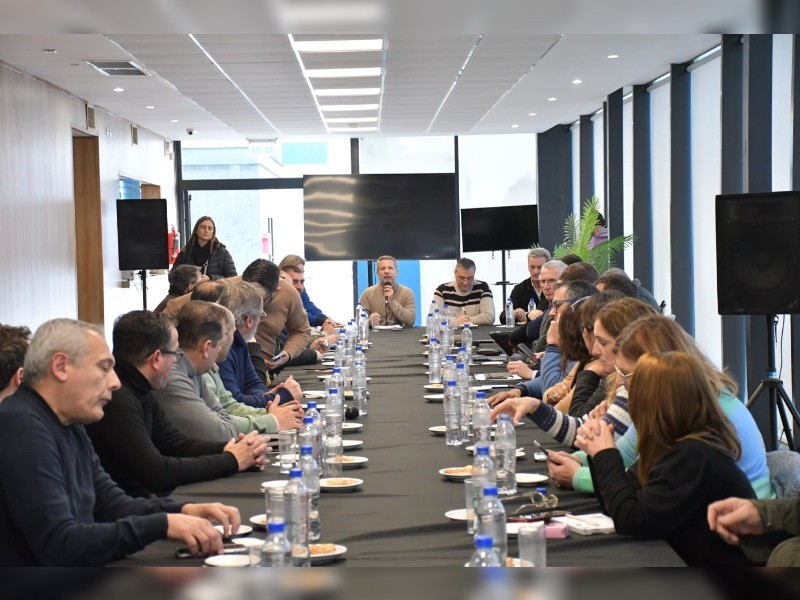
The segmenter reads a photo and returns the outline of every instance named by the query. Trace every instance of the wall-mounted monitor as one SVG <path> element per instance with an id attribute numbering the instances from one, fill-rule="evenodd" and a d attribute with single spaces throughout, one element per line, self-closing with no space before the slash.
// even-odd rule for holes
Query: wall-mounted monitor
<path id="1" fill-rule="evenodd" d="M 455 259 L 459 253 L 458 204 L 455 175 L 451 173 L 433 174 L 312 175 L 304 177 L 305 259 L 310 260 L 373 260 L 385 253 L 400 259 Z"/>
<path id="2" fill-rule="evenodd" d="M 134 200 L 117 200 L 117 218 L 119 265 L 119 270 L 169 269 L 169 262 L 167 244 L 168 227 L 166 199 L 138 199 Z"/>
<path id="3" fill-rule="evenodd" d="M 523 205 L 486 208 L 461 209 L 461 223 L 463 252 L 526 249 L 539 241 L 538 220 L 538 212 L 537 205 Z"/>

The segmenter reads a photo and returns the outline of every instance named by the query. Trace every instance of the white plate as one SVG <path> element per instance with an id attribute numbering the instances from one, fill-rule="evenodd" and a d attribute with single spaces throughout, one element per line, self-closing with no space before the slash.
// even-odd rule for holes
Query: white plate
<path id="1" fill-rule="evenodd" d="M 330 378 L 332 374 L 319 374 L 315 377 L 321 381 L 322 381 L 326 380 Z"/>
<path id="2" fill-rule="evenodd" d="M 440 403 L 442 403 L 444 398 L 444 394 L 440 394 L 426 394 L 422 397 L 429 402 Z"/>
<path id="3" fill-rule="evenodd" d="M 335 550 L 332 552 L 316 554 L 311 554 L 311 561 L 312 565 L 320 565 L 332 562 L 342 557 L 347 552 L 347 548 L 343 545 L 335 544 Z"/>
<path id="4" fill-rule="evenodd" d="M 254 515 L 249 518 L 249 522 L 255 527 L 261 529 L 266 529 L 267 525 L 267 514 L 257 514 L 259 515 Z"/>
<path id="5" fill-rule="evenodd" d="M 423 351 L 422 355 L 424 356 L 428 356 L 428 351 L 426 350 L 427 351 Z"/>
<path id="6" fill-rule="evenodd" d="M 505 364 L 501 361 L 481 361 L 477 363 L 474 363 L 478 366 L 497 366 Z"/>
<path id="7" fill-rule="evenodd" d="M 445 515 L 448 519 L 456 521 L 467 521 L 467 511 L 465 507 L 461 509 L 454 509 L 446 512 Z"/>
<path id="8" fill-rule="evenodd" d="M 250 567 L 251 563 L 250 556 L 246 553 L 242 554 L 226 554 L 210 556 L 204 559 L 204 563 L 208 566 L 213 567 L 224 567 L 233 568 Z"/>
<path id="9" fill-rule="evenodd" d="M 343 433 L 351 433 L 359 430 L 363 428 L 363 424 L 361 423 L 346 422 L 342 424 L 342 429 Z"/>
<path id="10" fill-rule="evenodd" d="M 253 529 L 250 525 L 240 524 L 238 532 L 231 535 L 230 538 L 244 537 L 252 533 Z M 214 528 L 222 534 L 224 535 L 224 530 L 222 525 L 215 525 Z"/>
<path id="11" fill-rule="evenodd" d="M 234 543 L 247 547 L 258 547 L 263 546 L 265 540 L 261 539 L 252 537 L 244 537 L 240 538 L 235 538 Z"/>
<path id="12" fill-rule="evenodd" d="M 321 362 L 321 366 L 326 367 L 333 367 L 335 366 L 335 362 L 333 361 L 324 360 Z"/>
<path id="13" fill-rule="evenodd" d="M 451 467 L 449 468 L 445 468 L 438 470 L 439 474 L 443 476 L 446 479 L 454 481 L 462 481 L 470 477 L 471 477 L 471 473 L 467 474 L 455 474 L 445 472 L 451 469 L 459 469 L 463 467 Z"/>
<path id="14" fill-rule="evenodd" d="M 343 450 L 349 450 L 359 448 L 363 446 L 363 440 L 343 440 L 342 443 Z"/>
<path id="15" fill-rule="evenodd" d="M 347 470 L 356 469 L 362 467 L 370 460 L 366 457 L 360 456 L 351 456 L 344 456 L 342 457 L 348 459 L 347 463 L 342 461 L 341 466 L 343 470 Z"/>
<path id="16" fill-rule="evenodd" d="M 320 490 L 324 492 L 338 493 L 339 492 L 352 492 L 364 483 L 362 479 L 347 477 L 338 477 L 336 478 L 324 478 L 320 479 Z M 331 485 L 327 483 L 333 479 L 344 479 L 349 481 L 350 483 L 343 485 Z"/>
<path id="17" fill-rule="evenodd" d="M 516 473 L 516 478 L 518 486 L 533 486 L 547 481 L 549 477 L 541 474 L 529 473 Z"/>
<path id="18" fill-rule="evenodd" d="M 268 489 L 283 489 L 288 484 L 288 480 L 272 480 L 270 481 L 266 481 L 261 483 L 261 490 L 264 491 Z"/>
<path id="19" fill-rule="evenodd" d="M 438 426 L 433 426 L 428 428 L 429 431 L 438 436 L 445 436 L 446 434 L 446 426 L 440 425 Z"/>
<path id="20" fill-rule="evenodd" d="M 428 384 L 423 385 L 423 389 L 434 391 L 442 391 L 444 388 L 443 384 L 439 383 L 430 383 Z"/>
<path id="21" fill-rule="evenodd" d="M 303 390 L 303 396 L 308 399 L 325 399 L 327 396 L 327 392 L 320 390 Z"/>

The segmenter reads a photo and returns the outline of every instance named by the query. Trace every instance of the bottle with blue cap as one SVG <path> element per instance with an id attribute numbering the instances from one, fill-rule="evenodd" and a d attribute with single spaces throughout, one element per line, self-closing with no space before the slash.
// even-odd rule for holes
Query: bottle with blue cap
<path id="1" fill-rule="evenodd" d="M 457 388 L 456 381 L 451 379 L 446 382 L 446 386 L 444 392 L 444 411 L 446 434 L 446 445 L 453 446 L 458 446 L 462 445 L 464 440 L 461 422 L 461 404 L 460 395 Z"/>
<path id="2" fill-rule="evenodd" d="M 342 372 L 342 368 L 334 367 L 332 375 L 328 379 L 328 389 L 335 389 L 340 397 L 344 397 L 345 390 L 345 386 L 344 377 Z"/>
<path id="3" fill-rule="evenodd" d="M 472 409 L 472 426 L 474 438 L 476 445 L 482 442 L 486 443 L 490 442 L 490 429 L 491 409 L 488 405 L 486 398 L 486 393 L 483 391 L 477 391 L 474 405 Z"/>
<path id="4" fill-rule="evenodd" d="M 311 446 L 313 450 L 313 454 L 316 460 L 319 456 L 319 438 L 317 426 L 314 422 L 314 416 L 307 413 L 303 416 L 303 424 L 298 435 L 298 442 L 299 446 Z"/>
<path id="5" fill-rule="evenodd" d="M 323 436 L 323 426 L 321 414 L 318 408 L 317 402 L 313 400 L 308 400 L 305 416 L 311 416 L 316 430 L 316 443 L 313 447 L 313 456 L 320 468 L 321 473 L 321 452 Z"/>
<path id="6" fill-rule="evenodd" d="M 289 474 L 289 481 L 284 490 L 284 517 L 286 538 L 291 548 L 291 566 L 300 567 L 310 566 L 310 554 L 308 541 L 309 533 L 308 528 L 309 518 L 308 491 L 303 481 L 302 469 L 298 468 L 291 468 Z"/>
<path id="7" fill-rule="evenodd" d="M 456 357 L 456 363 L 463 363 L 464 367 L 467 376 L 469 379 L 470 371 L 469 366 L 470 362 L 470 358 L 467 354 L 466 347 L 462 345 L 458 349 Z"/>
<path id="8" fill-rule="evenodd" d="M 313 456 L 313 451 L 311 447 L 301 445 L 299 466 L 302 472 L 302 478 L 308 492 L 309 529 L 309 533 L 308 537 L 309 541 L 316 541 L 320 539 L 321 533 L 321 529 L 319 509 L 320 489 L 320 468 Z"/>
<path id="9" fill-rule="evenodd" d="M 485 535 L 480 535 L 475 537 L 475 551 L 470 559 L 465 565 L 465 567 L 501 567 L 499 558 L 493 546 L 493 541 L 491 536 Z"/>
<path id="10" fill-rule="evenodd" d="M 357 358 L 353 374 L 353 406 L 358 409 L 359 416 L 368 414 L 367 391 L 367 379 L 365 362 Z M 360 356 L 363 358 L 363 351 Z"/>
<path id="11" fill-rule="evenodd" d="M 444 381 L 454 380 L 455 378 L 456 365 L 455 360 L 455 355 L 447 353 L 445 357 L 442 367 L 442 376 Z"/>
<path id="12" fill-rule="evenodd" d="M 282 519 L 269 520 L 268 524 L 268 532 L 264 543 L 260 548 L 257 565 L 264 567 L 287 567 L 291 566 L 291 547 L 285 535 L 285 525 Z M 251 565 L 255 562 L 251 559 Z"/>
<path id="13" fill-rule="evenodd" d="M 468 438 L 470 433 L 471 411 L 471 400 L 470 393 L 469 378 L 467 374 L 463 363 L 459 362 L 456 365 L 456 373 L 455 377 L 457 389 L 459 394 L 460 410 L 460 423 L 462 431 L 462 438 L 465 442 Z"/>
<path id="14" fill-rule="evenodd" d="M 500 494 L 505 495 L 515 494 L 517 490 L 516 473 L 516 432 L 508 414 L 503 414 L 498 417 L 495 439 L 497 482 Z"/>
<path id="15" fill-rule="evenodd" d="M 493 541 L 493 546 L 498 555 L 501 564 L 505 565 L 507 553 L 506 511 L 498 497 L 498 488 L 494 485 L 488 485 L 483 488 L 483 496 L 480 500 L 476 511 L 477 531 L 477 536 L 490 536 Z"/>
<path id="16" fill-rule="evenodd" d="M 463 326 L 462 335 L 462 345 L 465 349 L 468 357 L 471 360 L 473 349 L 473 334 L 469 323 L 465 323 Z M 466 362 L 469 363 L 469 360 Z"/>
<path id="17" fill-rule="evenodd" d="M 428 349 L 429 379 L 429 383 L 433 384 L 442 382 L 441 359 L 441 348 L 436 337 L 432 337 L 429 344 Z"/>

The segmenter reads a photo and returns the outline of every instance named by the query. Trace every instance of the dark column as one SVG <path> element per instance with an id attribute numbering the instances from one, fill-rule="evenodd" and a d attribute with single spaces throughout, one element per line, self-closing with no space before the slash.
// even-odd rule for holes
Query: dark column
<path id="1" fill-rule="evenodd" d="M 792 37 L 794 41 L 793 56 L 793 80 L 792 95 L 793 99 L 792 172 L 792 189 L 800 191 L 800 36 L 796 35 Z M 791 320 L 792 350 L 792 368 L 793 380 L 785 387 L 795 402 L 800 398 L 800 315 L 792 315 Z M 798 434 L 795 430 L 795 440 Z"/>
<path id="2" fill-rule="evenodd" d="M 623 91 L 621 87 L 607 97 L 607 117 L 606 121 L 608 146 L 607 153 L 607 211 L 605 215 L 610 239 L 624 234 L 623 172 Z M 616 264 L 624 269 L 622 256 L 616 258 Z"/>
<path id="3" fill-rule="evenodd" d="M 582 208 L 584 202 L 595 195 L 594 182 L 594 126 L 591 119 L 591 115 L 582 115 L 580 118 L 579 133 L 579 203 Z"/>
<path id="4" fill-rule="evenodd" d="M 351 174 L 360 174 L 360 149 L 359 138 L 351 138 L 350 142 L 351 158 Z M 353 261 L 352 265 L 353 287 L 353 303 L 356 307 L 360 298 L 358 282 L 358 265 L 357 261 Z M 367 263 L 368 281 L 368 285 L 372 285 L 372 271 L 369 260 Z"/>
<path id="5" fill-rule="evenodd" d="M 689 334 L 694 335 L 694 269 L 692 219 L 691 166 L 691 77 L 686 64 L 673 64 L 671 68 L 670 87 L 671 175 L 670 224 L 670 243 L 672 294 L 671 308 L 677 320 Z"/>
<path id="6" fill-rule="evenodd" d="M 645 288 L 653 291 L 654 283 L 653 255 L 652 188 L 651 157 L 651 116 L 650 96 L 646 85 L 636 85 L 633 89 L 633 229 L 637 239 L 634 243 L 634 277 L 639 279 Z"/>
<path id="7" fill-rule="evenodd" d="M 722 35 L 721 92 L 721 190 L 723 194 L 741 193 L 745 191 L 744 179 L 744 48 L 741 35 Z M 740 385 L 740 394 L 746 397 L 747 387 L 746 329 L 749 317 L 730 315 L 722 315 L 722 339 L 723 363 Z"/>
<path id="8" fill-rule="evenodd" d="M 568 125 L 559 125 L 537 135 L 538 193 L 538 202 L 540 245 L 552 251 L 555 246 L 563 242 L 563 229 L 565 220 L 572 211 L 572 135 Z"/>
<path id="9" fill-rule="evenodd" d="M 745 39 L 745 71 L 747 78 L 745 85 L 745 133 L 746 137 L 745 154 L 746 192 L 768 192 L 772 190 L 772 34 L 759 35 L 748 35 Z M 767 377 L 767 358 L 768 344 L 766 319 L 760 315 L 750 317 L 747 333 L 747 365 L 748 369 L 747 382 L 748 394 L 752 394 L 761 380 Z M 770 420 L 768 396 L 765 392 L 750 409 L 768 446 L 770 442 Z"/>

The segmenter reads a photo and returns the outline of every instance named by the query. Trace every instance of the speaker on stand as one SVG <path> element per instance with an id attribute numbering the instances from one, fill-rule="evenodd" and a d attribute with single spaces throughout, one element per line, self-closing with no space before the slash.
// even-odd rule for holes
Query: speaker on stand
<path id="1" fill-rule="evenodd" d="M 747 401 L 749 409 L 765 395 L 769 404 L 771 449 L 779 449 L 779 440 L 776 418 L 780 417 L 790 449 L 797 450 L 787 414 L 791 415 L 795 426 L 800 427 L 800 414 L 790 398 L 777 374 L 775 355 L 777 314 L 800 314 L 800 192 L 749 193 L 716 196 L 717 268 L 718 312 L 724 315 L 765 315 L 767 328 L 767 375 Z"/>
<path id="2" fill-rule="evenodd" d="M 167 245 L 168 228 L 166 199 L 142 199 L 128 200 L 118 199 L 117 204 L 117 221 L 119 268 L 122 271 L 132 270 L 137 271 L 142 281 L 143 309 L 147 311 L 146 269 L 169 269 L 169 253 Z"/>

